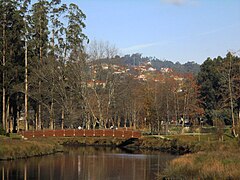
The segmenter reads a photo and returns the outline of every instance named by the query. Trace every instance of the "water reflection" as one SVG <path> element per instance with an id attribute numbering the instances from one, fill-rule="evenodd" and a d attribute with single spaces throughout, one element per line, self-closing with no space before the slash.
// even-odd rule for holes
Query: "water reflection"
<path id="1" fill-rule="evenodd" d="M 2 180 L 19 179 L 35 179 L 39 180 L 41 179 L 48 180 L 46 179 L 55 180 L 69 180 L 73 179 L 84 180 L 130 180 L 149 180 L 154 179 L 158 172 L 162 171 L 168 161 L 175 157 L 168 154 L 150 151 L 141 152 L 127 153 L 119 149 L 103 148 L 83 147 L 81 148 L 71 148 L 68 153 L 61 153 L 44 157 L 25 159 L 13 161 L 0 162 L 0 173 Z"/>

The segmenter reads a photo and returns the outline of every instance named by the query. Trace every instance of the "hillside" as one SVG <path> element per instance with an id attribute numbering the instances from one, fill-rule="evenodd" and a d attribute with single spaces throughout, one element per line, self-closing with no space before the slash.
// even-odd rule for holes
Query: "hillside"
<path id="1" fill-rule="evenodd" d="M 112 62 L 110 63 L 115 64 L 127 66 L 137 66 L 145 64 L 147 64 L 147 62 L 151 62 L 152 67 L 158 70 L 160 70 L 163 68 L 171 68 L 174 72 L 181 73 L 190 73 L 197 74 L 200 70 L 200 65 L 192 61 L 193 62 L 188 62 L 184 64 L 182 64 L 178 62 L 174 63 L 170 61 L 164 60 L 160 60 L 156 58 L 148 57 L 142 57 L 141 54 L 137 53 L 135 54 L 122 56 L 122 57 L 117 56 L 109 61 L 109 59 L 102 59 L 101 62 L 107 63 Z"/>

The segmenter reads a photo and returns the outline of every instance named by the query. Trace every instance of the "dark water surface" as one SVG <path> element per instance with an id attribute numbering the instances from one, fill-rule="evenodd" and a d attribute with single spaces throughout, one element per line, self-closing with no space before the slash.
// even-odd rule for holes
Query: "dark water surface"
<path id="1" fill-rule="evenodd" d="M 163 170 L 167 162 L 174 158 L 172 155 L 154 151 L 149 151 L 127 152 L 120 149 L 85 147 L 79 148 L 70 148 L 68 153 L 62 153 L 41 157 L 9 161 L 4 161 L 0 162 L 0 179 L 5 180 L 15 179 L 18 180 L 22 179 L 45 180 L 154 180 L 157 173 Z"/>

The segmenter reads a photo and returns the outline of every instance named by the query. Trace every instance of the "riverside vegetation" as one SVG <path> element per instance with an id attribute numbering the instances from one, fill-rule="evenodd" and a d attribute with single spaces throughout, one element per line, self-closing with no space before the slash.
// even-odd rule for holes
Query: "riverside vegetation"
<path id="1" fill-rule="evenodd" d="M 172 160 L 167 166 L 164 172 L 158 175 L 158 179 L 239 179 L 240 175 L 239 169 L 240 167 L 240 152 L 239 139 L 233 138 L 229 134 L 225 133 L 220 139 L 216 134 L 212 135 L 197 136 L 193 136 L 177 137 L 182 141 L 187 141 L 191 148 L 191 153 L 185 154 L 177 158 Z"/>

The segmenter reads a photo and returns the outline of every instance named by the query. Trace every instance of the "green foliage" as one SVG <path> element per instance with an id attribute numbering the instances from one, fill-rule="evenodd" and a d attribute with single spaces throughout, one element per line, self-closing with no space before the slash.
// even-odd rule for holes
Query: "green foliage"
<path id="1" fill-rule="evenodd" d="M 213 60 L 209 58 L 201 65 L 200 70 L 197 77 L 198 83 L 200 87 L 200 93 L 199 97 L 202 101 L 202 106 L 205 111 L 205 116 L 212 124 L 214 119 L 218 119 L 225 122 L 227 125 L 232 123 L 231 111 L 231 107 L 233 105 L 233 111 L 236 116 L 240 107 L 239 104 L 239 95 L 240 89 L 239 83 L 240 73 L 239 69 L 240 65 L 240 57 L 234 56 L 230 53 L 228 53 L 225 58 L 219 57 L 213 59 Z M 233 104 L 231 104 L 231 99 L 233 100 Z"/>
<path id="2" fill-rule="evenodd" d="M 56 109 L 63 108 L 62 104 L 64 93 L 56 94 L 52 91 L 60 87 L 65 88 L 65 83 L 57 84 L 59 78 L 64 76 L 63 73 L 60 74 L 58 67 L 62 67 L 62 73 L 66 69 L 62 63 L 66 63 L 74 52 L 74 58 L 80 60 L 78 50 L 83 50 L 83 43 L 87 38 L 82 31 L 85 26 L 84 20 L 86 16 L 77 5 L 73 4 L 67 5 L 61 3 L 61 0 L 40 0 L 36 1 L 31 4 L 29 0 L 0 0 L 0 20 L 1 24 L 0 29 L 1 34 L 0 53 L 1 60 L 5 61 L 5 65 L 0 67 L 0 87 L 6 89 L 6 102 L 9 98 L 9 104 L 10 110 L 8 116 L 12 118 L 16 123 L 17 114 L 22 112 L 24 108 L 24 92 L 25 68 L 28 69 L 28 81 L 29 89 L 28 93 L 30 109 L 36 111 L 38 103 L 45 105 L 46 110 L 50 111 L 50 107 L 53 102 L 59 102 Z M 63 22 L 64 16 L 67 17 L 67 24 Z M 25 62 L 26 58 L 28 62 L 27 66 L 25 67 Z M 42 71 L 47 68 L 50 71 Z M 45 113 L 45 119 L 49 115 Z M 0 96 L 2 100 L 2 92 Z M 4 85 L 3 83 L 4 76 Z"/>

